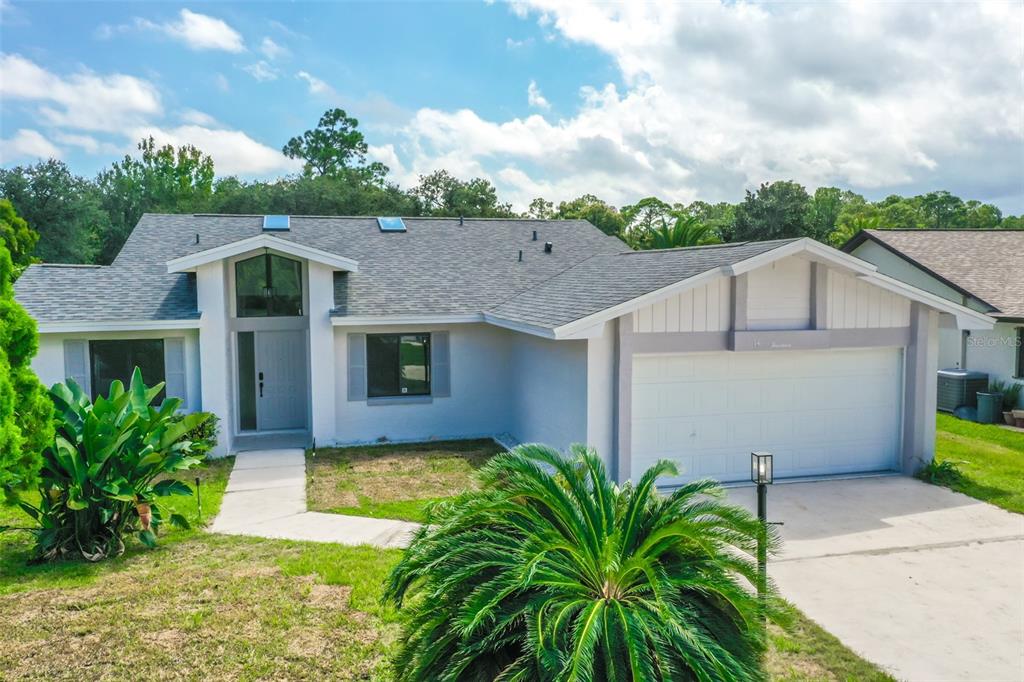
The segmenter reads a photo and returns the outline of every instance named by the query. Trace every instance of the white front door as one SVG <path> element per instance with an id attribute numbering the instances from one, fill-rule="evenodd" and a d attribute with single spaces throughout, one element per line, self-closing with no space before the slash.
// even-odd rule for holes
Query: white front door
<path id="1" fill-rule="evenodd" d="M 631 474 L 634 481 L 659 458 L 675 461 L 681 476 L 668 484 L 709 477 L 722 481 L 749 481 L 751 450 L 772 451 L 776 478 L 889 470 L 896 467 L 902 403 L 902 350 L 887 349 L 699 353 L 634 356 L 631 432 Z"/>
<path id="2" fill-rule="evenodd" d="M 307 428 L 307 393 L 306 332 L 302 330 L 281 331 L 257 331 L 255 335 L 256 346 L 257 412 L 260 431 Z"/>

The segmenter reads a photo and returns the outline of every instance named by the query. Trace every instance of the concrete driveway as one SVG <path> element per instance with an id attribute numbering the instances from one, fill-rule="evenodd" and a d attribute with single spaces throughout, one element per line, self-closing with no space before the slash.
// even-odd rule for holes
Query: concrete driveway
<path id="1" fill-rule="evenodd" d="M 849 647 L 905 681 L 964 680 L 1024 680 L 1024 518 L 943 488 L 896 476 L 772 485 L 768 494 L 769 520 L 785 522 L 781 530 L 786 542 L 780 556 L 769 560 L 769 573 L 784 596 Z M 751 486 L 729 490 L 731 500 L 755 510 L 755 491 Z"/>

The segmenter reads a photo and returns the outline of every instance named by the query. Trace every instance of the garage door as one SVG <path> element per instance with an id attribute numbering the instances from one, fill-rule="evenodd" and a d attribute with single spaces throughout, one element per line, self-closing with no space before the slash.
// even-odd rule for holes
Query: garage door
<path id="1" fill-rule="evenodd" d="M 772 451 L 776 478 L 877 471 L 896 468 L 901 418 L 901 349 L 891 349 L 667 354 L 634 356 L 632 415 L 632 475 L 634 480 L 653 463 L 662 458 L 676 462 L 681 475 L 678 480 L 662 482 L 669 484 L 707 477 L 727 482 L 749 480 L 751 450 Z"/>

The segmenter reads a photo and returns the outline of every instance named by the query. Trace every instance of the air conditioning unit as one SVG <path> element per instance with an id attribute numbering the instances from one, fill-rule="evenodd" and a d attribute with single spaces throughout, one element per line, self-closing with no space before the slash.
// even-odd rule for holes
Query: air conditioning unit
<path id="1" fill-rule="evenodd" d="M 977 407 L 977 393 L 988 391 L 988 373 L 959 369 L 944 369 L 938 371 L 938 389 L 937 404 L 938 410 L 946 412 L 954 412 L 957 408 L 962 406 Z"/>

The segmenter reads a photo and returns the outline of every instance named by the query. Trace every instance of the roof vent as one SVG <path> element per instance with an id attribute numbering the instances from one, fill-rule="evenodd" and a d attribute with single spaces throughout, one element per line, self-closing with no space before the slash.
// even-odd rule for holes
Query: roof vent
<path id="1" fill-rule="evenodd" d="M 408 231 L 401 217 L 378 217 L 377 220 L 379 227 L 382 232 L 404 232 Z"/>
<path id="2" fill-rule="evenodd" d="M 290 216 L 286 215 L 265 215 L 263 221 L 263 231 L 289 231 L 290 227 Z"/>
<path id="3" fill-rule="evenodd" d="M 533 230 L 532 233 L 532 241 L 537 241 L 538 239 L 538 235 L 537 230 Z"/>
<path id="4" fill-rule="evenodd" d="M 548 254 L 552 253 L 553 248 L 553 244 L 549 241 L 550 242 L 545 242 L 544 248 L 544 252 Z"/>

